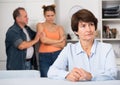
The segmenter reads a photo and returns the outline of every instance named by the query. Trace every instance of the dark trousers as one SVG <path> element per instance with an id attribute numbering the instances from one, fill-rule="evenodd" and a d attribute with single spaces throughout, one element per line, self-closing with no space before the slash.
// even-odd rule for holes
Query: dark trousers
<path id="1" fill-rule="evenodd" d="M 54 62 L 58 56 L 61 51 L 62 50 L 54 52 L 46 53 L 39 53 L 39 67 L 41 75 L 41 77 L 47 77 L 47 73 L 49 69 L 49 68 Z"/>
<path id="2" fill-rule="evenodd" d="M 25 64 L 25 70 L 31 70 L 32 69 L 31 62 L 32 61 L 26 61 Z"/>

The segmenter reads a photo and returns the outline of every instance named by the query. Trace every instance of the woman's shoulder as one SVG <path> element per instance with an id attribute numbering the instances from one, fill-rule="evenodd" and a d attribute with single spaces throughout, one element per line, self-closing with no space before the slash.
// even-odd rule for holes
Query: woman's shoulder
<path id="1" fill-rule="evenodd" d="M 58 28 L 63 29 L 63 26 L 59 25 L 56 25 Z"/>
<path id="2" fill-rule="evenodd" d="M 43 24 L 43 22 L 39 22 L 38 21 L 37 26 L 42 26 Z"/>
<path id="3" fill-rule="evenodd" d="M 111 46 L 111 44 L 110 43 L 100 42 L 98 43 L 102 46 Z"/>
<path id="4" fill-rule="evenodd" d="M 99 54 L 104 56 L 105 58 L 105 54 L 106 56 L 109 52 L 113 52 L 114 50 L 111 44 L 103 42 L 99 42 L 97 45 L 96 52 Z"/>
<path id="5" fill-rule="evenodd" d="M 112 48 L 112 45 L 110 43 L 100 42 L 99 41 L 98 46 L 102 49 L 108 49 Z"/>
<path id="6" fill-rule="evenodd" d="M 36 28 L 37 26 L 37 30 L 43 30 L 43 23 L 39 23 L 41 22 L 37 23 Z"/>
<path id="7" fill-rule="evenodd" d="M 59 25 L 56 25 L 56 27 L 59 31 L 64 32 L 64 30 L 63 26 Z"/>
<path id="8" fill-rule="evenodd" d="M 57 28 L 63 28 L 63 26 L 59 25 L 55 23 L 54 22 L 54 26 Z"/>
<path id="9" fill-rule="evenodd" d="M 76 48 L 77 47 L 79 42 L 75 43 L 66 43 L 68 44 L 64 47 L 71 48 Z"/>

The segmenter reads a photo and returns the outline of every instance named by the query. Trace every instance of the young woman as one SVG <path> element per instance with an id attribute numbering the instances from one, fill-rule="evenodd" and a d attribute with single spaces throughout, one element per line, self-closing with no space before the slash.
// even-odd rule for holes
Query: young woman
<path id="1" fill-rule="evenodd" d="M 65 34 L 62 26 L 60 26 L 56 24 L 55 25 L 54 19 L 55 21 L 55 5 L 50 5 L 46 6 L 43 6 L 44 14 L 45 20 L 46 18 L 45 22 L 41 23 L 38 23 L 37 26 L 37 30 L 41 35 L 42 33 L 42 37 L 40 39 L 41 44 L 40 42 L 39 53 L 39 61 L 41 77 L 47 77 L 47 73 L 50 66 L 51 66 L 58 56 L 58 55 L 61 51 L 65 45 L 66 43 Z"/>

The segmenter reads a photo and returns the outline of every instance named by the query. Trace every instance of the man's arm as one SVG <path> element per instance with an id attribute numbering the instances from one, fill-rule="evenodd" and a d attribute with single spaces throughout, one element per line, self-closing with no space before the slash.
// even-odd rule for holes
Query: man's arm
<path id="1" fill-rule="evenodd" d="M 37 33 L 34 39 L 30 41 L 23 41 L 18 47 L 18 49 L 22 50 L 30 47 L 37 43 L 39 40 L 40 35 L 41 34 Z"/>

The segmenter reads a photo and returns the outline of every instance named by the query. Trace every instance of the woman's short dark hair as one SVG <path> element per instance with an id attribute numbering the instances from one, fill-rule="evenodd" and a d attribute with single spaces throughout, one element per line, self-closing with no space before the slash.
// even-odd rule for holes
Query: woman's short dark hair
<path id="1" fill-rule="evenodd" d="M 13 18 L 16 22 L 16 17 L 20 16 L 20 12 L 18 11 L 22 10 L 26 10 L 22 7 L 18 7 L 18 8 L 14 10 L 13 14 Z"/>
<path id="2" fill-rule="evenodd" d="M 53 11 L 55 14 L 55 5 L 53 4 L 54 5 L 49 5 L 47 6 L 43 5 L 42 9 L 43 7 L 43 12 L 45 16 L 45 12 L 48 11 Z"/>
<path id="3" fill-rule="evenodd" d="M 80 10 L 73 14 L 71 21 L 71 26 L 73 31 L 77 32 L 78 30 L 78 25 L 80 21 L 87 22 L 93 22 L 95 26 L 95 31 L 97 29 L 97 25 L 98 21 L 97 19 L 93 14 L 93 13 L 86 9 L 81 9 L 83 10 Z"/>

